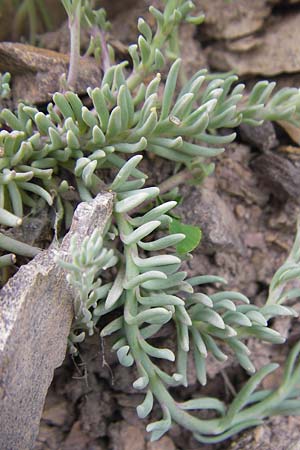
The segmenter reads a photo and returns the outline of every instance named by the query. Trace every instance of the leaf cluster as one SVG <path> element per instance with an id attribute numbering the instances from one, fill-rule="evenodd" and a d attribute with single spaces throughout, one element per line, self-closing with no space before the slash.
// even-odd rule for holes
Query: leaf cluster
<path id="1" fill-rule="evenodd" d="M 95 234 L 86 240 L 81 250 L 74 246 L 71 263 L 62 263 L 70 272 L 69 279 L 76 290 L 76 325 L 81 317 L 81 329 L 85 320 L 89 320 L 89 327 L 95 327 L 103 316 L 115 310 L 114 318 L 100 332 L 101 337 L 114 336 L 112 350 L 116 352 L 120 363 L 126 367 L 136 365 L 138 377 L 133 384 L 134 388 L 145 393 L 144 401 L 136 408 L 138 416 L 143 419 L 151 413 L 155 399 L 159 402 L 162 412 L 162 419 L 147 426 L 153 440 L 158 439 L 171 427 L 174 420 L 194 432 L 196 438 L 202 442 L 217 442 L 249 426 L 260 423 L 263 418 L 279 412 L 299 410 L 299 364 L 296 360 L 300 350 L 299 344 L 289 357 L 281 387 L 277 391 L 257 390 L 259 384 L 265 376 L 277 368 L 277 364 L 270 364 L 256 373 L 250 358 L 250 352 L 245 342 L 250 337 L 277 344 L 284 343 L 284 338 L 269 326 L 269 319 L 282 315 L 297 315 L 291 308 L 281 305 L 279 301 L 259 307 L 254 305 L 241 293 L 225 290 L 209 295 L 202 291 L 205 284 L 226 283 L 221 277 L 200 275 L 189 279 L 186 272 L 181 270 L 182 258 L 172 249 L 186 238 L 182 233 L 168 233 L 168 229 L 173 220 L 170 214 L 177 202 L 169 201 L 155 206 L 155 201 L 160 191 L 155 187 L 144 187 L 144 175 L 135 170 L 143 156 L 137 155 L 130 158 L 121 169 L 110 187 L 116 194 L 114 213 L 117 247 L 122 256 L 117 263 L 117 274 L 112 282 L 99 287 L 99 277 L 95 283 L 92 276 L 103 266 L 95 261 L 104 257 L 95 251 Z M 189 352 L 193 356 L 199 384 L 206 385 L 206 360 L 209 353 L 220 362 L 227 360 L 226 349 L 227 347 L 242 367 L 252 376 L 229 407 L 215 398 L 199 398 L 178 404 L 168 393 L 167 388 L 181 385 L 188 386 L 187 367 Z M 158 334 L 166 323 L 172 323 L 176 331 L 177 349 L 162 348 L 159 344 Z M 187 411 L 209 409 L 215 410 L 217 418 L 208 420 L 197 419 Z M 162 369 L 159 360 L 176 363 L 171 373 Z M 72 334 L 72 343 L 80 342 L 84 336 L 81 332 L 77 337 Z M 78 261 L 84 261 L 88 268 L 79 270 Z M 148 207 L 146 213 L 142 208 L 145 202 L 154 204 Z M 290 290 L 285 298 L 292 298 L 294 290 Z M 277 284 L 278 272 L 270 285 Z M 286 264 L 278 271 L 286 273 Z M 293 276 L 290 271 L 290 276 L 284 278 L 285 283 Z M 298 260 L 293 273 L 300 268 Z M 87 309 L 92 306 L 93 311 L 88 314 Z M 295 246 L 298 254 L 297 235 Z M 94 271 L 90 266 L 95 260 Z"/>
<path id="2" fill-rule="evenodd" d="M 217 130 L 221 128 L 234 128 L 242 122 L 259 124 L 266 119 L 282 119 L 294 121 L 299 120 L 299 90 L 291 88 L 282 89 L 271 98 L 274 83 L 260 82 L 255 86 L 246 102 L 242 103 L 244 84 L 233 85 L 237 80 L 235 76 L 229 76 L 224 79 L 209 75 L 203 70 L 194 75 L 176 95 L 176 85 L 180 64 L 179 58 L 173 64 L 168 74 L 162 97 L 157 94 L 161 83 L 160 73 L 156 75 L 148 85 L 140 84 L 138 91 L 130 89 L 130 76 L 126 77 L 123 63 L 113 66 L 105 73 L 100 87 L 87 90 L 92 103 L 92 108 L 87 108 L 77 94 L 70 92 L 53 94 L 53 103 L 49 103 L 46 114 L 33 107 L 20 103 L 16 113 L 4 108 L 0 114 L 0 120 L 10 131 L 4 130 L 0 132 L 0 143 L 2 150 L 0 185 L 0 209 L 5 210 L 0 218 L 2 225 L 16 226 L 23 215 L 23 205 L 33 208 L 36 202 L 27 193 L 34 193 L 52 206 L 54 198 L 60 209 L 71 210 L 71 206 L 64 198 L 64 194 L 69 188 L 66 173 L 70 173 L 81 200 L 89 200 L 98 192 L 101 185 L 98 169 L 109 167 L 122 167 L 125 161 L 123 155 L 146 151 L 188 167 L 202 166 L 204 160 L 218 155 L 224 151 L 223 145 L 234 140 L 236 134 L 218 135 Z"/>

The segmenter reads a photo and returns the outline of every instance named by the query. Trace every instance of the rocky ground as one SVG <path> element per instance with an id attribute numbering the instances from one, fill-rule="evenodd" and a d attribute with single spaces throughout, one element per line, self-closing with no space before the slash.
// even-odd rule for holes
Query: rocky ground
<path id="1" fill-rule="evenodd" d="M 185 222 L 199 225 L 203 232 L 203 241 L 187 265 L 191 275 L 212 273 L 225 277 L 231 289 L 238 289 L 259 305 L 266 297 L 268 284 L 275 270 L 285 259 L 293 241 L 297 216 L 299 212 L 300 162 L 299 132 L 283 123 L 267 123 L 259 128 L 239 127 L 237 143 L 228 145 L 225 153 L 216 159 L 216 171 L 200 186 L 186 186 L 181 190 L 185 201 L 177 209 Z M 87 341 L 81 348 L 80 357 L 74 360 L 67 356 L 63 366 L 57 370 L 47 397 L 35 450 L 212 450 L 217 449 L 244 450 L 296 450 L 300 448 L 300 420 L 293 418 L 277 418 L 233 441 L 210 446 L 197 443 L 188 433 L 175 426 L 169 434 L 156 443 L 150 443 L 145 430 L 146 422 L 138 419 L 134 410 L 141 398 L 131 386 L 135 376 L 134 371 L 120 366 L 109 350 L 109 340 L 100 341 L 99 336 Z M 299 86 L 300 74 L 300 52 L 298 38 L 300 19 L 300 2 L 291 0 L 234 0 L 227 2 L 223 0 L 196 0 L 197 9 L 206 13 L 206 23 L 198 28 L 184 27 L 182 31 L 182 55 L 189 74 L 203 66 L 215 71 L 235 71 L 249 87 L 258 79 L 275 79 L 279 85 Z M 176 395 L 181 398 L 192 397 L 198 393 L 217 396 L 228 401 L 246 378 L 246 374 L 230 359 L 223 366 L 212 361 L 208 365 L 209 383 L 204 389 L 199 387 L 192 364 L 189 373 L 190 388 L 186 391 L 177 390 Z M 113 24 L 111 37 L 121 56 L 125 45 L 134 40 L 136 33 L 136 16 L 146 15 L 150 0 L 103 2 L 108 8 Z M 288 352 L 288 345 L 283 348 L 259 344 L 254 341 L 249 344 L 252 349 L 252 360 L 257 368 L 272 360 L 283 362 Z M 63 24 L 59 31 L 42 35 L 39 39 L 41 46 L 66 53 L 68 46 L 67 25 Z M 274 324 L 287 338 L 291 345 L 299 335 L 299 320 L 284 319 Z M 172 172 L 172 167 L 157 158 L 144 163 L 151 164 L 154 182 L 163 182 Z M 31 89 L 32 101 L 46 101 L 35 89 Z M 264 387 L 276 385 L 276 376 L 267 378 Z M 171 341 L 173 331 L 170 327 L 162 338 Z M 93 71 L 93 84 L 97 79 L 97 72 Z M 83 73 L 82 90 L 86 86 Z"/>

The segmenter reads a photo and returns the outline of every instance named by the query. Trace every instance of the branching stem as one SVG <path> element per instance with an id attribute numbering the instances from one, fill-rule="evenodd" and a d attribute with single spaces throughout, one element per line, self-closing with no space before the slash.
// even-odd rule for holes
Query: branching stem
<path id="1" fill-rule="evenodd" d="M 159 185 L 160 193 L 163 194 L 170 191 L 171 190 L 181 184 L 183 184 L 187 181 L 193 179 L 193 177 L 199 173 L 199 169 L 192 170 L 188 169 L 185 169 L 170 177 L 164 181 Z"/>
<path id="2" fill-rule="evenodd" d="M 153 39 L 151 47 L 151 55 L 149 56 L 148 67 L 144 67 L 139 68 L 139 70 L 134 72 L 129 76 L 127 80 L 127 84 L 128 88 L 132 91 L 141 84 L 146 77 L 152 72 L 151 67 L 153 63 L 155 55 L 155 49 L 161 49 L 169 37 L 169 33 L 162 33 L 159 29 Z"/>

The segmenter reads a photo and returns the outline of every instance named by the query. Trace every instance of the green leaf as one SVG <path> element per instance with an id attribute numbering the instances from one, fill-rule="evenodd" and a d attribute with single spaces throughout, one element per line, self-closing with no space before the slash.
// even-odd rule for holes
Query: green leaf
<path id="1" fill-rule="evenodd" d="M 173 219 L 169 226 L 170 233 L 181 233 L 185 235 L 185 239 L 184 239 L 176 245 L 176 249 L 179 254 L 185 254 L 190 252 L 196 248 L 199 244 L 201 240 L 202 236 L 202 232 L 199 227 L 186 224 L 183 224 L 180 220 Z"/>

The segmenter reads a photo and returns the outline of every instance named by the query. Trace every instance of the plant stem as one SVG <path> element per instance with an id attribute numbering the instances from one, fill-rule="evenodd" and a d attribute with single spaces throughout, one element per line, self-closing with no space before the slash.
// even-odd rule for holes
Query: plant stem
<path id="1" fill-rule="evenodd" d="M 34 247 L 22 242 L 16 240 L 4 235 L 3 233 L 0 233 L 0 248 L 23 256 L 29 257 L 33 257 L 40 253 L 41 249 Z"/>
<path id="2" fill-rule="evenodd" d="M 159 185 L 160 193 L 161 194 L 168 192 L 175 187 L 186 182 L 187 181 L 193 178 L 199 171 L 198 169 L 196 170 L 185 169 L 170 177 L 164 181 Z"/>
<path id="3" fill-rule="evenodd" d="M 134 72 L 128 77 L 127 81 L 128 89 L 133 90 L 142 83 L 142 82 L 152 70 L 151 67 L 154 61 L 155 55 L 155 49 L 161 49 L 168 37 L 170 33 L 163 34 L 162 32 L 158 31 L 154 37 L 151 46 L 152 47 L 151 52 L 147 66 L 148 67 L 142 66 L 140 63 L 138 70 Z"/>
<path id="4" fill-rule="evenodd" d="M 53 23 L 50 12 L 47 7 L 43 1 L 38 1 L 37 4 L 38 7 L 43 20 L 47 30 L 49 31 L 50 30 L 53 28 Z"/>
<path id="5" fill-rule="evenodd" d="M 26 16 L 27 4 L 26 2 L 22 2 L 20 6 L 17 9 L 17 10 L 13 23 L 13 32 L 14 38 L 19 38 L 23 28 L 24 21 Z"/>
<path id="6" fill-rule="evenodd" d="M 34 0 L 27 0 L 27 11 L 29 19 L 30 35 L 29 39 L 31 44 L 34 45 L 35 43 L 37 31 L 37 20 L 36 9 Z"/>
<path id="7" fill-rule="evenodd" d="M 67 83 L 69 87 L 74 89 L 77 81 L 79 65 L 80 61 L 80 30 L 81 8 L 81 0 L 79 0 L 76 5 L 73 12 L 69 17 L 70 41 L 70 59 L 69 70 L 68 74 Z"/>
<path id="8" fill-rule="evenodd" d="M 283 400 L 289 397 L 295 386 L 295 382 L 299 379 L 299 367 L 291 374 L 292 367 L 299 353 L 300 344 L 295 347 L 288 361 L 282 385 L 262 400 L 248 407 L 246 402 L 236 412 L 228 410 L 224 416 L 218 418 L 205 420 L 196 417 L 181 409 L 169 393 L 165 385 L 155 370 L 155 366 L 151 359 L 142 348 L 140 344 L 142 337 L 138 325 L 126 323 L 126 316 L 136 316 L 138 309 L 136 294 L 138 287 L 134 289 L 127 289 L 124 307 L 124 328 L 130 352 L 138 366 L 142 366 L 149 378 L 149 388 L 163 409 L 167 408 L 174 421 L 193 432 L 200 441 L 206 442 L 218 442 L 227 438 L 237 432 L 258 424 L 261 420 L 275 412 L 277 407 L 281 404 Z M 128 245 L 124 244 L 124 250 L 126 262 L 126 281 L 139 275 L 139 270 L 133 261 L 132 254 L 137 252 L 137 244 Z M 126 219 L 126 215 L 116 213 L 115 216 L 121 236 L 130 234 L 134 229 Z M 258 379 L 265 376 L 274 370 L 276 365 L 270 364 L 254 376 Z M 250 379 L 244 389 L 243 394 L 246 398 L 246 391 L 250 389 L 253 378 Z M 174 179 L 181 180 L 187 176 L 185 170 Z M 237 403 L 244 400 L 237 395 Z"/>
<path id="9" fill-rule="evenodd" d="M 104 31 L 99 28 L 95 26 L 93 27 L 92 28 L 91 33 L 95 39 L 96 41 L 97 37 L 98 37 L 101 43 L 101 66 L 104 74 L 111 66 L 109 55 L 109 53 Z"/>
<path id="10" fill-rule="evenodd" d="M 194 432 L 203 432 L 207 434 L 218 434 L 223 431 L 221 427 L 222 423 L 220 419 L 202 420 L 192 416 L 179 408 L 174 400 L 158 376 L 155 370 L 154 365 L 149 357 L 141 348 L 139 342 L 142 338 L 139 329 L 138 325 L 127 324 L 125 318 L 124 325 L 127 340 L 133 357 L 136 363 L 142 364 L 149 377 L 149 382 L 151 390 L 158 401 L 160 405 L 168 408 L 173 419 L 180 424 Z M 132 258 L 132 252 L 137 249 L 136 244 L 124 245 L 124 250 L 126 261 L 126 281 L 140 274 Z M 135 293 L 135 289 L 128 289 L 126 295 L 124 309 L 124 317 L 126 318 L 126 311 L 132 316 L 137 315 L 137 302 Z M 115 213 L 117 224 L 120 231 L 120 235 L 124 234 L 128 234 L 134 230 L 123 215 Z"/>

